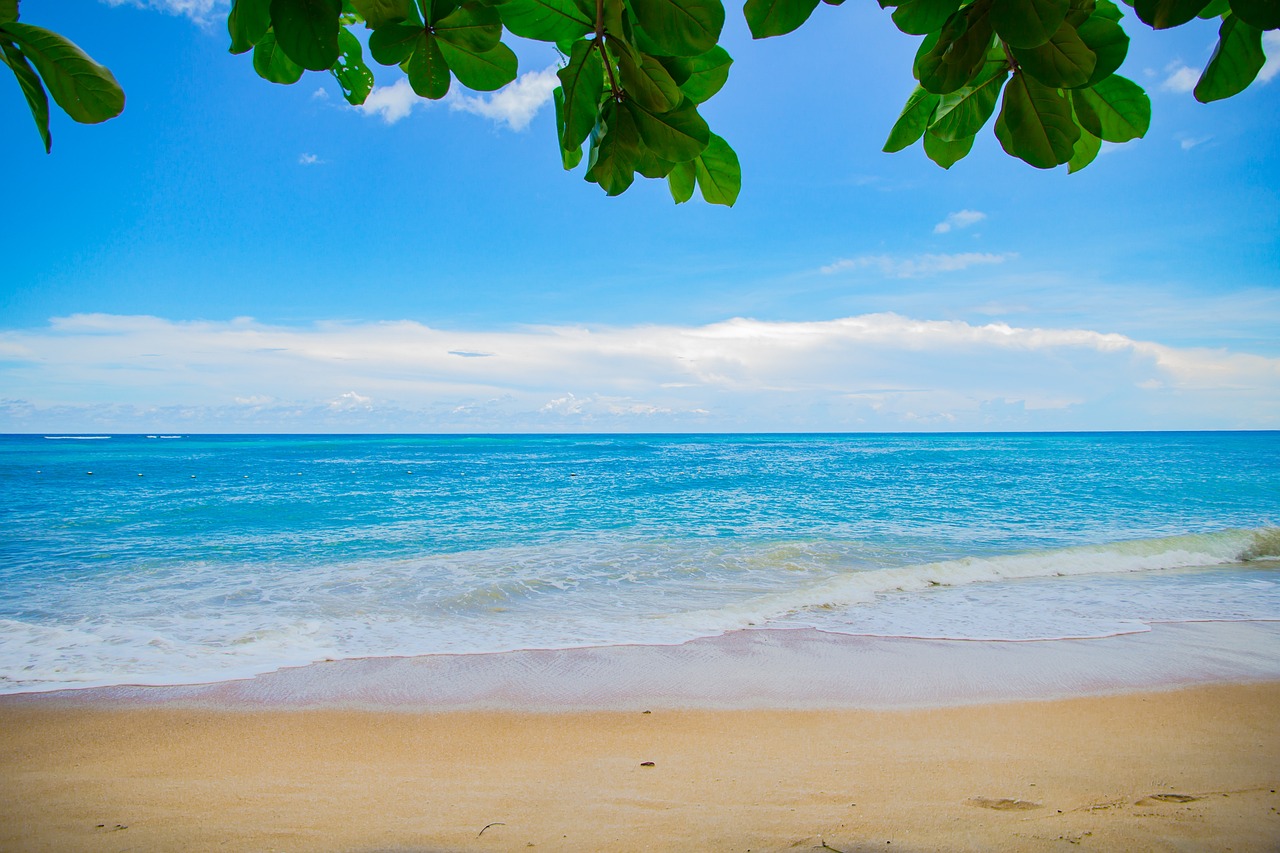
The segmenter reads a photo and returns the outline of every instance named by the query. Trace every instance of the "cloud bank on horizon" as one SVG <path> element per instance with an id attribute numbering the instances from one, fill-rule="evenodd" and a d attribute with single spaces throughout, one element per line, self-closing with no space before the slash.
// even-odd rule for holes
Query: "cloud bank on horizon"
<path id="1" fill-rule="evenodd" d="M 274 431 L 509 432 L 601 431 L 783 431 L 1280 428 L 1280 358 L 1216 349 L 1180 348 L 1084 329 L 1047 329 L 912 318 L 889 312 L 812 322 L 769 322 L 738 318 L 699 326 L 651 325 L 624 327 L 541 326 L 498 331 L 444 330 L 412 322 L 319 323 L 304 327 L 270 326 L 245 318 L 224 322 L 178 322 L 155 317 L 85 314 L 53 319 L 47 327 L 0 332 L 1 432 Z"/>

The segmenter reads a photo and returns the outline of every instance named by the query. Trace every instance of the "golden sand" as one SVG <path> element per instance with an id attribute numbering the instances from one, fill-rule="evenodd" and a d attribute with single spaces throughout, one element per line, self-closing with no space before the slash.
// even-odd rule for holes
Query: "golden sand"
<path id="1" fill-rule="evenodd" d="M 1280 682 L 1070 699 L 900 711 L 639 710 L 581 713 L 455 712 L 431 713 L 319 710 L 214 710 L 177 707 L 70 706 L 56 701 L 0 705 L 0 849 L 63 851 L 378 851 L 531 850 L 565 851 L 968 850 L 1280 850 Z"/>

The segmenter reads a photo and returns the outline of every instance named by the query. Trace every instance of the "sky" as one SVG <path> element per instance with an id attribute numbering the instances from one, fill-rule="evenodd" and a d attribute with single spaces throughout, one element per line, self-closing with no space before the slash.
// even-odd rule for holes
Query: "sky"
<path id="1" fill-rule="evenodd" d="M 701 112 L 740 155 L 745 183 L 736 207 L 673 203 L 664 183 L 642 180 L 616 199 L 559 166 L 550 96 L 559 57 L 549 46 L 513 40 L 522 76 L 503 92 L 483 95 L 456 88 L 444 102 L 420 101 L 385 68 L 365 108 L 346 106 L 332 77 L 308 72 L 296 86 L 272 85 L 254 75 L 249 57 L 228 54 L 224 0 L 22 0 L 23 21 L 60 31 L 113 71 L 128 96 L 122 116 L 90 127 L 53 114 L 53 153 L 46 156 L 15 81 L 0 78 L 0 156 L 8 166 L 0 257 L 0 432 L 608 432 L 1280 429 L 1280 40 L 1270 35 L 1264 77 L 1235 99 L 1202 106 L 1189 93 L 1217 38 L 1208 21 L 1156 34 L 1129 15 L 1130 53 L 1120 72 L 1147 88 L 1155 117 L 1145 140 L 1109 147 L 1082 173 L 1042 172 L 1004 155 L 988 125 L 968 158 L 944 172 L 915 147 L 891 156 L 879 150 L 909 92 L 916 39 L 899 33 L 874 2 L 821 5 L 807 25 L 789 36 L 753 43 L 736 5 L 729 8 L 723 43 L 736 60 L 727 86 Z"/>

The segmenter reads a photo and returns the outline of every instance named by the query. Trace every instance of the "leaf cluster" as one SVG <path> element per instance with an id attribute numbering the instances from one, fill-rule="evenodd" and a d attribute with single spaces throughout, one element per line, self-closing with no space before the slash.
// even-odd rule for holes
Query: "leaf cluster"
<path id="1" fill-rule="evenodd" d="M 0 0 L 0 62 L 9 68 L 15 76 L 29 107 L 46 151 L 51 151 L 52 139 L 49 127 L 49 94 L 68 116 L 79 123 L 100 123 L 121 114 L 124 106 L 125 94 L 109 70 L 95 62 L 77 46 L 59 34 L 19 21 L 19 0 Z"/>
<path id="2" fill-rule="evenodd" d="M 1121 143 L 1144 136 L 1152 118 L 1149 98 L 1137 84 L 1116 73 L 1126 56 L 1130 39 L 1119 24 L 1125 14 L 1112 0 L 879 0 L 902 32 L 923 37 L 912 68 L 917 82 L 883 148 L 894 153 L 922 140 L 927 157 L 947 169 L 970 152 L 977 132 L 995 115 L 994 132 L 1005 152 L 1043 170 L 1065 165 L 1070 173 L 1087 166 L 1099 153 L 1102 142 Z M 1207 102 L 1237 94 L 1250 84 L 1263 66 L 1262 32 L 1280 26 L 1280 4 L 1272 0 L 1125 0 L 1140 20 L 1158 30 L 1181 25 L 1197 18 L 1221 18 L 1218 47 L 1194 90 L 1197 100 Z"/>

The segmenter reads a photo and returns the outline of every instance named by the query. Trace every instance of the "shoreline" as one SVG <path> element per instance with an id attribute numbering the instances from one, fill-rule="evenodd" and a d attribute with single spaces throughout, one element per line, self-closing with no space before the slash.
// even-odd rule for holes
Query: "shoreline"
<path id="1" fill-rule="evenodd" d="M 317 708 L 409 711 L 595 711 L 646 708 L 728 710 L 905 709 L 1149 692 L 1203 684 L 1280 681 L 1280 621 L 1152 623 L 1148 631 L 1097 638 L 1023 641 L 949 640 L 848 635 L 803 628 L 753 628 L 675 645 L 626 645 L 486 653 L 343 659 L 285 668 L 243 679 L 176 685 L 87 687 L 0 695 L 0 707 L 113 705 L 261 709 Z"/>

